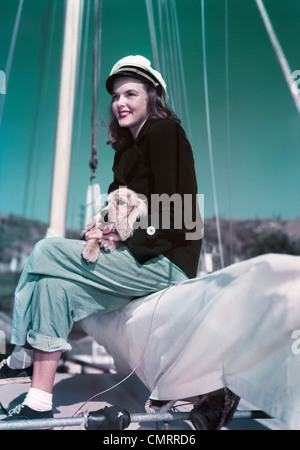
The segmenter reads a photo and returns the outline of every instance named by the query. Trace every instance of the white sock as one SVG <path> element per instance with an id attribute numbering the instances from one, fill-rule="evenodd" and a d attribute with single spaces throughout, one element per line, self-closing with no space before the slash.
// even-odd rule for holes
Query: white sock
<path id="1" fill-rule="evenodd" d="M 47 411 L 52 410 L 52 399 L 53 395 L 47 392 L 34 388 L 30 388 L 26 397 L 23 403 L 25 405 L 37 411 Z"/>
<path id="2" fill-rule="evenodd" d="M 12 369 L 23 369 L 32 366 L 33 362 L 33 350 L 18 346 L 16 346 L 13 351 L 11 355 L 7 358 L 7 365 Z"/>

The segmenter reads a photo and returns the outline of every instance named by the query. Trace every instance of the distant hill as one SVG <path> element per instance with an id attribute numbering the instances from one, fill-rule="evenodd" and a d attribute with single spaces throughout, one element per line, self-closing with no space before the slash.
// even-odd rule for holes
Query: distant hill
<path id="1" fill-rule="evenodd" d="M 242 220 L 220 220 L 221 240 L 225 266 L 233 262 L 246 259 L 261 253 L 274 252 L 300 254 L 300 218 L 294 220 L 268 219 Z M 15 267 L 31 253 L 33 247 L 37 241 L 45 237 L 48 225 L 46 224 L 17 216 L 0 213 L 0 231 L 1 235 L 0 246 L 0 272 L 4 272 L 15 259 Z M 216 262 L 219 257 L 219 243 L 215 218 L 205 219 L 204 226 L 204 233 L 203 248 L 206 253 L 212 254 Z M 70 229 L 66 231 L 66 238 L 79 238 L 81 230 L 77 229 Z"/>
<path id="2" fill-rule="evenodd" d="M 1 237 L 0 244 L 0 271 L 3 271 L 3 266 L 11 263 L 12 259 L 16 258 L 18 261 L 30 254 L 36 242 L 45 237 L 48 226 L 47 224 L 17 216 L 0 213 L 0 233 Z M 81 230 L 67 230 L 66 235 L 67 238 L 79 238 Z"/>
<path id="3" fill-rule="evenodd" d="M 237 261 L 242 260 L 265 253 L 277 253 L 300 254 L 300 218 L 293 220 L 271 219 L 235 220 L 231 221 L 220 219 L 220 228 L 221 240 L 225 266 Z M 206 252 L 214 254 L 219 254 L 219 244 L 217 234 L 216 219 L 206 219 L 204 223 L 204 244 Z"/>
<path id="4" fill-rule="evenodd" d="M 0 213 L 0 287 L 0 312 L 3 311 L 11 315 L 12 309 L 11 310 L 14 295 L 14 291 L 18 281 L 20 273 L 25 264 L 27 259 L 33 248 L 36 242 L 45 237 L 48 225 L 40 222 L 27 219 L 17 216 Z M 66 234 L 68 238 L 78 238 L 81 230 L 68 230 Z M 0 317 L 0 330 L 5 319 Z"/>
<path id="5" fill-rule="evenodd" d="M 300 254 L 300 218 L 292 221 L 282 220 L 235 220 L 231 221 L 220 219 L 220 227 L 224 266 L 264 253 L 281 253 Z M 16 216 L 0 213 L 0 231 L 1 235 L 0 246 L 0 309 L 11 316 L 14 291 L 23 267 L 36 242 L 45 237 L 48 225 L 46 224 Z M 204 228 L 203 251 L 201 255 L 199 269 L 200 273 L 218 270 L 221 266 L 217 228 L 215 219 L 205 219 Z M 81 230 L 73 229 L 66 232 L 66 238 L 79 238 Z"/>

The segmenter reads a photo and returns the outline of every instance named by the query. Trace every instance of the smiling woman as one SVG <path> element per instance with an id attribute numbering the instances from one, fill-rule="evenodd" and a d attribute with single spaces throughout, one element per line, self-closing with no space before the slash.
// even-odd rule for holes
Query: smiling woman
<path id="1" fill-rule="evenodd" d="M 164 119 L 169 118 L 180 125 L 180 121 L 170 108 L 167 107 L 168 95 L 166 85 L 160 73 L 152 69 L 150 61 L 139 55 L 123 58 L 115 64 L 106 83 L 106 89 L 112 96 L 112 108 L 113 118 L 111 122 L 109 130 L 110 138 L 108 142 L 116 150 L 124 149 L 131 145 L 132 136 L 136 138 L 147 118 L 158 119 Z M 133 125 L 133 133 L 127 126 L 128 123 Z M 134 126 L 136 120 L 137 127 Z M 144 105 L 146 100 L 147 106 Z"/>
<path id="2" fill-rule="evenodd" d="M 232 217 L 236 219 L 248 219 L 278 217 L 291 220 L 298 216 L 299 195 L 299 118 L 256 5 L 252 0 L 228 3 L 228 121 L 230 136 L 231 197 Z M 54 140 L 56 126 L 57 96 L 65 2 L 57 0 L 25 0 L 23 7 L 1 127 L 0 154 L 0 212 L 22 215 L 48 223 Z M 167 21 L 166 13 L 174 1 L 166 2 L 166 12 L 161 6 L 162 2 L 153 2 L 155 31 L 159 52 L 159 64 L 155 64 L 167 83 L 172 106 L 181 119 L 193 146 L 200 192 L 205 195 L 206 217 L 215 217 L 209 167 L 203 93 L 203 72 L 201 42 L 201 2 L 176 0 L 182 62 L 176 72 L 171 62 L 167 46 L 175 51 L 175 41 L 172 37 L 175 21 Z M 205 2 L 205 9 L 209 102 L 218 200 L 221 216 L 226 219 L 228 215 L 229 197 L 227 179 L 227 147 L 224 36 L 224 2 L 212 0 Z M 132 51 L 152 58 L 145 3 L 137 0 L 103 0 L 103 33 L 101 57 L 101 80 L 117 59 Z M 80 86 L 85 72 L 83 112 L 81 128 L 78 119 L 79 104 L 75 112 L 77 125 L 74 130 L 80 137 L 79 150 L 73 149 L 70 192 L 67 227 L 82 228 L 82 207 L 86 202 L 86 187 L 90 175 L 88 163 L 87 147 L 90 138 L 92 18 L 90 13 L 86 65 L 83 60 L 83 44 L 78 76 Z M 263 0 L 292 71 L 300 70 L 300 41 L 297 36 L 300 13 L 300 2 L 293 0 L 280 1 Z M 0 0 L 0 70 L 5 71 L 19 0 Z M 102 193 L 110 181 L 110 170 L 113 157 L 111 152 L 105 150 L 106 128 L 99 127 L 100 184 Z M 190 130 L 184 106 L 185 102 L 177 87 L 178 74 L 182 70 L 185 75 L 188 111 L 190 116 Z M 107 99 L 103 84 L 100 90 L 100 123 L 107 118 Z M 125 20 L 128 26 L 119 39 L 115 40 L 115 29 L 121 30 Z M 179 96 L 178 104 L 182 109 L 176 107 L 174 93 Z M 158 21 L 160 7 L 163 21 Z M 89 2 L 84 1 L 85 14 Z M 278 183 L 278 179 L 286 179 L 286 183 Z"/>
<path id="3" fill-rule="evenodd" d="M 129 77 L 120 77 L 114 83 L 114 88 L 112 96 L 112 111 L 118 121 L 120 127 L 128 128 L 135 139 L 149 115 L 148 108 L 148 95 L 143 82 Z"/>
<path id="4" fill-rule="evenodd" d="M 168 287 L 173 284 L 196 276 L 203 234 L 192 240 L 187 237 L 185 224 L 175 226 L 175 204 L 169 204 L 169 227 L 165 229 L 158 220 L 153 226 L 153 220 L 163 212 L 161 204 L 152 209 L 151 196 L 155 194 L 180 195 L 183 199 L 187 193 L 192 198 L 188 206 L 202 227 L 197 198 L 197 184 L 192 149 L 178 118 L 163 104 L 166 88 L 161 76 L 151 69 L 150 61 L 140 56 L 126 57 L 137 70 L 138 76 L 132 70 L 129 77 L 120 71 L 113 73 L 112 96 L 113 127 L 110 128 L 115 155 L 113 167 L 114 178 L 108 189 L 109 193 L 125 186 L 143 197 L 148 203 L 145 213 L 147 217 L 147 227 L 139 228 L 127 237 L 123 245 L 110 252 L 101 249 L 94 263 L 89 265 L 82 255 L 83 241 L 60 238 L 43 239 L 36 245 L 22 274 L 15 294 L 12 342 L 16 347 L 12 355 L 0 368 L 2 385 L 16 378 L 33 364 L 34 368 L 31 387 L 22 405 L 4 420 L 14 420 L 52 417 L 52 389 L 57 366 L 62 351 L 70 349 L 68 338 L 73 323 L 95 313 L 106 313 L 123 306 L 135 299 Z M 24 365 L 15 364 L 23 347 L 30 348 L 32 359 Z M 85 237 L 89 240 L 101 239 L 103 233 L 95 226 L 99 236 L 88 232 Z M 183 201 L 180 205 L 182 218 L 185 206 Z M 119 64 L 119 68 L 124 67 L 124 59 Z M 144 71 L 146 76 L 141 80 L 141 75 Z"/>

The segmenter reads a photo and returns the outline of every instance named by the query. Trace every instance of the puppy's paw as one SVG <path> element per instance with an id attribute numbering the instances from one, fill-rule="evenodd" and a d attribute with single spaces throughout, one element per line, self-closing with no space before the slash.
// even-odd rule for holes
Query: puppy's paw
<path id="1" fill-rule="evenodd" d="M 101 240 L 100 241 L 100 248 L 107 252 L 110 252 L 114 250 L 115 248 L 114 244 L 113 246 L 112 244 L 109 240 L 103 239 Z"/>
<path id="2" fill-rule="evenodd" d="M 90 243 L 88 242 L 85 246 L 82 252 L 82 255 L 85 260 L 89 263 L 93 263 L 97 261 L 98 256 L 99 252 L 99 246 L 97 242 L 97 245 L 87 245 Z"/>

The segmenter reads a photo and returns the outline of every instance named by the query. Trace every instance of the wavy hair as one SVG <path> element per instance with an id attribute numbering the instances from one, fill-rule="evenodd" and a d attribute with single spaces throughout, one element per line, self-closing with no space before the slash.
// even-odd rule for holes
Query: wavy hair
<path id="1" fill-rule="evenodd" d="M 161 99 L 154 87 L 147 83 L 144 83 L 148 96 L 148 108 L 149 114 L 148 118 L 157 119 L 167 118 L 173 120 L 177 123 L 181 124 L 181 121 L 169 107 L 163 106 Z M 109 139 L 107 142 L 107 144 L 112 146 L 113 149 L 118 150 L 123 150 L 127 148 L 132 145 L 133 138 L 129 129 L 128 128 L 120 127 L 116 118 L 111 111 L 111 115 L 112 119 L 109 126 Z"/>

